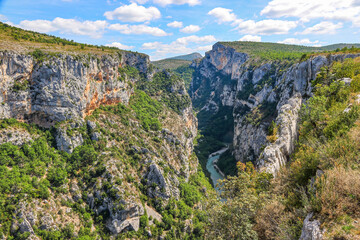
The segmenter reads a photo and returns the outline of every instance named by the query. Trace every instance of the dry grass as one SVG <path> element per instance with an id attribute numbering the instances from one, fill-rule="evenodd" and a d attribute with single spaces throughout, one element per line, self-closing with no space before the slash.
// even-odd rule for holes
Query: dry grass
<path id="1" fill-rule="evenodd" d="M 316 182 L 317 190 L 316 198 L 321 207 L 320 211 L 320 215 L 323 220 L 327 221 L 331 220 L 335 220 L 345 215 L 349 215 L 355 217 L 360 217 L 360 176 L 359 171 L 351 169 L 346 169 L 340 166 L 333 169 L 327 171 L 321 178 L 317 178 Z"/>

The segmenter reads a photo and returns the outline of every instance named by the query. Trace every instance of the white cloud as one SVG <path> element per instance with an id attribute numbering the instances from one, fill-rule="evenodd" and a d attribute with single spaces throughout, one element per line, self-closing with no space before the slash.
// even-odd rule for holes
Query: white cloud
<path id="1" fill-rule="evenodd" d="M 328 20 L 332 20 L 353 21 L 360 17 L 360 7 L 359 0 L 317 0 L 318 1 L 310 0 L 294 0 L 290 1 L 286 0 L 273 0 L 268 3 L 268 5 L 261 11 L 261 15 L 265 15 L 269 17 L 275 18 L 284 17 L 295 17 L 301 19 L 301 21 L 306 22 L 312 19 L 322 18 Z"/>
<path id="2" fill-rule="evenodd" d="M 201 46 L 196 48 L 196 51 L 202 51 L 206 52 L 211 50 L 213 46 L 214 45 L 207 45 L 205 46 Z"/>
<path id="3" fill-rule="evenodd" d="M 51 21 L 45 20 L 25 20 L 20 22 L 19 27 L 29 30 L 37 31 L 39 32 L 46 33 L 58 31 L 61 33 L 78 35 L 82 35 L 89 36 L 93 38 L 101 38 L 108 24 L 106 21 L 84 21 L 82 22 L 78 20 L 74 19 L 64 19 L 58 17 Z"/>
<path id="4" fill-rule="evenodd" d="M 2 21 L 3 22 L 8 20 L 8 18 L 4 15 L 0 14 L 0 21 Z"/>
<path id="5" fill-rule="evenodd" d="M 219 7 L 218 8 L 214 8 L 214 9 L 208 12 L 208 15 L 210 15 L 216 18 L 217 18 L 219 23 L 230 22 L 232 22 L 236 20 L 237 18 L 235 14 L 234 14 L 232 9 L 228 9 Z"/>
<path id="6" fill-rule="evenodd" d="M 188 4 L 190 6 L 200 5 L 201 3 L 201 1 L 199 0 L 153 0 L 153 1 L 155 4 L 159 4 L 160 6 L 164 6 L 173 4 L 178 5 Z"/>
<path id="7" fill-rule="evenodd" d="M 134 47 L 135 46 L 130 46 L 122 44 L 118 42 L 114 42 L 110 44 L 106 44 L 106 46 L 111 47 L 116 47 L 120 49 L 129 50 L 133 49 Z"/>
<path id="8" fill-rule="evenodd" d="M 244 36 L 238 40 L 241 41 L 246 41 L 257 42 L 261 42 L 261 37 L 259 36 L 250 35 L 246 35 Z"/>
<path id="9" fill-rule="evenodd" d="M 233 27 L 241 33 L 251 35 L 261 35 L 282 34 L 286 34 L 292 29 L 297 27 L 298 23 L 297 21 L 291 21 L 268 19 L 259 21 L 238 19 L 234 13 L 232 9 L 228 9 L 219 7 L 208 12 L 208 14 L 218 19 L 218 23 L 223 23 L 230 22 Z"/>
<path id="10" fill-rule="evenodd" d="M 151 27 L 143 24 L 139 25 L 133 25 L 123 24 L 125 25 L 119 24 L 113 24 L 108 27 L 111 30 L 119 31 L 120 33 L 130 35 L 128 34 L 143 35 L 141 34 L 156 36 L 167 36 L 171 34 L 168 34 L 163 30 L 157 27 Z"/>
<path id="11" fill-rule="evenodd" d="M 191 25 L 187 26 L 179 31 L 182 31 L 180 32 L 191 34 L 189 33 L 194 33 L 200 31 L 201 28 L 199 26 L 195 25 Z"/>
<path id="12" fill-rule="evenodd" d="M 269 20 L 264 20 L 256 22 L 254 20 L 240 21 L 242 20 L 237 21 L 236 25 L 237 25 L 236 29 L 241 33 L 246 34 L 257 35 L 257 34 L 261 35 L 282 34 L 286 34 L 292 29 L 296 27 L 297 27 L 297 22 L 293 21 L 289 21 L 277 20 L 267 19 Z"/>
<path id="13" fill-rule="evenodd" d="M 216 38 L 212 35 L 208 35 L 201 37 L 195 35 L 191 35 L 193 36 L 190 36 L 179 38 L 175 41 L 177 43 L 187 45 L 191 43 L 206 43 L 215 42 L 216 40 Z"/>
<path id="14" fill-rule="evenodd" d="M 309 38 L 301 39 L 292 38 L 288 38 L 282 41 L 278 41 L 278 43 L 286 44 L 299 45 L 312 45 L 319 44 L 319 41 L 313 41 L 313 42 L 308 39 Z"/>
<path id="15" fill-rule="evenodd" d="M 145 22 L 160 18 L 161 14 L 159 10 L 155 7 L 151 7 L 147 8 L 143 6 L 140 6 L 135 3 L 133 3 L 129 5 L 124 5 L 112 11 L 105 12 L 104 16 L 108 19 L 110 20 L 114 20 L 116 19 L 125 22 Z"/>
<path id="16" fill-rule="evenodd" d="M 178 21 L 174 21 L 172 22 L 167 24 L 168 27 L 177 28 L 182 28 L 183 27 L 183 23 Z"/>
<path id="17" fill-rule="evenodd" d="M 201 45 L 204 44 L 214 43 L 216 40 L 215 36 L 209 35 L 200 37 L 193 35 L 190 36 L 179 38 L 169 44 L 165 44 L 161 42 L 150 42 L 142 44 L 142 49 L 147 50 L 155 50 L 153 57 L 152 55 L 153 60 L 162 58 L 168 54 L 183 54 L 190 53 L 196 51 L 206 51 L 211 49 L 211 45 Z"/>
<path id="18" fill-rule="evenodd" d="M 335 24 L 331 22 L 326 22 L 326 21 L 324 22 L 320 22 L 320 23 L 306 29 L 302 32 L 296 34 L 301 34 L 305 35 L 310 34 L 315 34 L 319 35 L 324 34 L 335 34 L 337 29 L 339 29 L 343 27 L 343 24 L 341 23 Z"/>
<path id="19" fill-rule="evenodd" d="M 352 4 L 352 6 L 357 7 L 355 6 L 360 6 L 360 0 L 354 0 Z"/>

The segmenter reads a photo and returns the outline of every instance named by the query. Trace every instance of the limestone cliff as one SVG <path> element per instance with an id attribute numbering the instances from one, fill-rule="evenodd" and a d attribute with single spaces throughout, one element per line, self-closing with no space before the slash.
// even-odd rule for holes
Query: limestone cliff
<path id="1" fill-rule="evenodd" d="M 193 113 L 191 103 L 182 80 L 167 72 L 158 72 L 154 71 L 146 55 L 122 51 L 104 55 L 80 54 L 75 55 L 46 53 L 22 53 L 4 51 L 0 53 L 0 101 L 1 143 L 7 143 L 6 147 L 14 146 L 21 152 L 24 146 L 31 146 L 46 135 L 48 140 L 42 146 L 48 146 L 66 171 L 62 181 L 56 187 L 48 185 L 50 193 L 43 198 L 21 197 L 21 201 L 14 207 L 17 218 L 11 221 L 10 233 L 3 232 L 8 236 L 28 235 L 34 240 L 40 234 L 37 229 L 48 231 L 64 231 L 65 224 L 72 224 L 76 235 L 81 234 L 81 228 L 86 226 L 95 237 L 95 226 L 106 229 L 107 234 L 114 236 L 130 231 L 147 230 L 151 236 L 150 227 L 157 222 L 151 221 L 150 226 L 141 226 L 140 219 L 150 217 L 160 224 L 163 217 L 160 213 L 171 199 L 183 200 L 185 194 L 180 192 L 182 184 L 188 184 L 190 176 L 197 175 L 197 160 L 192 155 L 193 141 L 197 133 L 197 121 Z M 45 179 L 55 163 L 50 160 L 40 175 Z M 86 209 L 97 220 L 84 223 L 82 219 L 90 220 L 88 214 L 84 219 L 84 213 L 75 209 Z M 148 91 L 151 85 L 155 91 L 165 92 L 164 98 Z M 31 132 L 29 124 L 35 124 L 40 128 L 35 132 Z M 84 158 L 72 173 L 76 158 Z M 185 104 L 172 104 L 172 99 L 181 99 Z M 159 81 L 167 87 L 159 86 Z M 187 227 L 191 233 L 191 223 Z M 190 215 L 182 219 L 191 219 Z M 53 145 L 57 150 L 51 149 Z"/>
<path id="2" fill-rule="evenodd" d="M 311 96 L 311 81 L 315 79 L 321 67 L 330 66 L 332 62 L 359 56 L 354 54 L 340 55 L 319 55 L 297 63 L 289 63 L 285 61 L 270 61 L 262 62 L 251 58 L 249 54 L 237 52 L 232 48 L 217 42 L 213 47 L 199 63 L 193 63 L 192 67 L 196 69 L 190 91 L 194 106 L 203 114 L 213 115 L 224 107 L 232 107 L 234 120 L 233 143 L 233 153 L 237 161 L 252 161 L 261 169 L 275 174 L 278 169 L 286 162 L 294 149 L 298 134 L 298 114 L 302 104 Z M 277 132 L 276 141 L 270 142 L 267 138 L 269 127 L 273 120 L 276 124 Z"/>
<path id="3" fill-rule="evenodd" d="M 4 51 L 0 53 L 0 83 L 1 95 L 0 118 L 14 118 L 36 123 L 43 126 L 49 126 L 53 125 L 57 122 L 69 119 L 80 119 L 90 114 L 95 109 L 103 104 L 127 103 L 133 90 L 129 83 L 133 83 L 139 80 L 130 76 L 125 76 L 117 69 L 127 66 L 139 68 L 140 73 L 147 74 L 149 63 L 149 59 L 144 55 L 136 54 L 128 52 L 124 52 L 114 55 L 104 55 L 100 57 L 93 55 L 80 55 L 74 56 L 62 54 L 57 54 L 47 55 L 39 61 L 31 55 L 22 54 Z"/>

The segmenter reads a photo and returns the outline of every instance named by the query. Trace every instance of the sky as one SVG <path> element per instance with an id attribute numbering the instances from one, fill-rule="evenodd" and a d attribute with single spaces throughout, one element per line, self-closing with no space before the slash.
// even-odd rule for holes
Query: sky
<path id="1" fill-rule="evenodd" d="M 212 45 L 218 41 L 253 41 L 272 42 L 313 46 L 320 46 L 338 43 L 360 43 L 360 0 L 246 0 L 140 0 L 0 0 L 0 21 L 25 29 L 36 31 L 74 40 L 78 42 L 99 45 L 113 46 L 123 49 L 147 53 L 153 61 L 169 57 L 196 52 L 203 54 L 211 49 Z"/>

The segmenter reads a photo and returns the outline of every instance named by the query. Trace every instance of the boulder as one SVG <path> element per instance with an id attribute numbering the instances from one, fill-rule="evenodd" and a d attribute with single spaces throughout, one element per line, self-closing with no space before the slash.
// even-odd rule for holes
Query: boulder
<path id="1" fill-rule="evenodd" d="M 321 240 L 323 237 L 323 233 L 320 228 L 320 222 L 317 220 L 312 220 L 314 221 L 309 220 L 313 217 L 313 213 L 309 213 L 306 217 L 304 221 L 301 235 L 299 240 Z"/>

